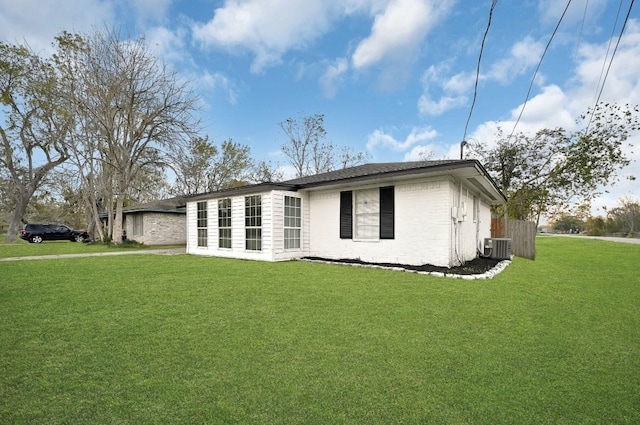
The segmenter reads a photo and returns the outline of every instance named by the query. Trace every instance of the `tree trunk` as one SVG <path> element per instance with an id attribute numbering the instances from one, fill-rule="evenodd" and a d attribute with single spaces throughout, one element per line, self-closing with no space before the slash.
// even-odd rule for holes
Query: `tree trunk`
<path id="1" fill-rule="evenodd" d="M 5 242 L 16 242 L 18 233 L 22 230 L 23 224 L 23 220 L 28 204 L 31 195 L 21 190 L 19 194 L 16 198 L 16 205 L 11 217 L 7 233 L 5 238 Z"/>
<path id="2" fill-rule="evenodd" d="M 113 223 L 112 243 L 117 244 L 121 244 L 123 240 L 123 205 L 124 201 L 122 196 L 117 196 L 115 215 Z"/>

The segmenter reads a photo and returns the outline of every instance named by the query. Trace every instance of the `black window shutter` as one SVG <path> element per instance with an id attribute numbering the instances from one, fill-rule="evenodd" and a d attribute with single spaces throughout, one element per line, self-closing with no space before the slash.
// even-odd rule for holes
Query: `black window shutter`
<path id="1" fill-rule="evenodd" d="M 388 187 L 380 187 L 380 239 L 394 239 L 394 189 L 393 185 Z"/>
<path id="2" fill-rule="evenodd" d="M 352 231 L 353 225 L 352 208 L 352 191 L 344 191 L 340 193 L 340 239 L 352 239 L 353 235 Z"/>

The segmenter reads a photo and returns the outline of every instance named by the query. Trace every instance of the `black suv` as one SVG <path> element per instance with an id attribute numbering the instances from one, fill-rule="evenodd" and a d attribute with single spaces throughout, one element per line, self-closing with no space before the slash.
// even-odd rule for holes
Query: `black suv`
<path id="1" fill-rule="evenodd" d="M 30 242 L 31 243 L 40 243 L 46 240 L 67 240 L 77 242 L 89 242 L 89 236 L 86 231 L 74 230 L 64 225 L 46 224 L 26 224 L 20 235 L 21 238 Z"/>

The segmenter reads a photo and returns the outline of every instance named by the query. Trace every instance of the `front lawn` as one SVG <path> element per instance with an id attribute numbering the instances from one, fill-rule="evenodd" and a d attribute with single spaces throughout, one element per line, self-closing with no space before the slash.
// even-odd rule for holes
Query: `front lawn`
<path id="1" fill-rule="evenodd" d="M 640 424 L 640 246 L 583 239 L 547 237 L 537 239 L 537 261 L 518 259 L 494 279 L 470 281 L 391 271 L 302 262 L 268 263 L 186 256 L 142 255 L 0 263 L 0 423 L 198 424 L 202 423 L 341 424 L 431 423 L 445 424 Z"/>
<path id="2" fill-rule="evenodd" d="M 77 254 L 105 252 L 118 252 L 125 250 L 158 249 L 168 247 L 162 246 L 148 246 L 131 243 L 125 243 L 117 246 L 100 242 L 84 243 L 65 241 L 45 241 L 39 244 L 33 244 L 20 239 L 12 243 L 0 243 L 0 258 L 51 255 Z"/>

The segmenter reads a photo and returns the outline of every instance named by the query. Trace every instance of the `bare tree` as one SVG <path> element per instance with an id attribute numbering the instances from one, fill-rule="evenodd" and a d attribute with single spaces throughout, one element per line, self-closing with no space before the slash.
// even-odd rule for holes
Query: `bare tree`
<path id="1" fill-rule="evenodd" d="M 132 40 L 125 40 L 117 33 L 107 30 L 95 32 L 86 38 L 86 48 L 79 50 L 72 70 L 75 75 L 74 80 L 80 89 L 74 99 L 77 113 L 82 116 L 85 156 L 96 152 L 101 175 L 107 187 L 105 193 L 114 199 L 105 201 L 115 209 L 113 224 L 110 228 L 112 240 L 116 243 L 121 242 L 122 228 L 122 210 L 136 180 L 146 170 L 164 165 L 166 157 L 165 152 L 171 145 L 185 143 L 197 134 L 199 125 L 193 114 L 197 109 L 198 97 L 193 94 L 188 82 L 181 81 L 177 74 L 158 62 L 150 52 L 143 37 Z M 86 175 L 95 178 L 96 166 Z"/>
<path id="2" fill-rule="evenodd" d="M 326 131 L 324 127 L 324 114 L 318 114 L 297 119 L 289 118 L 279 124 L 289 140 L 281 146 L 282 151 L 288 158 L 296 173 L 296 177 L 301 177 L 311 174 L 316 174 L 333 170 L 339 167 L 344 168 L 362 163 L 367 160 L 368 154 L 360 152 L 356 153 L 350 148 L 346 147 L 338 148 L 334 144 L 322 142 L 326 135 Z"/>
<path id="3" fill-rule="evenodd" d="M 322 143 L 322 141 L 326 135 L 326 131 L 324 128 L 324 114 L 317 114 L 312 116 L 308 116 L 298 119 L 289 118 L 279 124 L 289 140 L 281 147 L 283 152 L 288 158 L 296 173 L 296 177 L 301 177 L 320 170 L 329 171 L 329 169 L 323 170 L 323 168 L 329 168 L 333 161 L 331 155 L 333 147 Z"/>
<path id="4" fill-rule="evenodd" d="M 10 179 L 10 195 L 13 208 L 5 241 L 15 241 L 29 203 L 34 194 L 44 183 L 52 170 L 69 159 L 68 136 L 73 126 L 74 119 L 64 102 L 60 102 L 59 75 L 52 60 L 39 57 L 26 46 L 12 45 L 0 42 L 0 106 L 6 122 L 0 126 L 0 164 L 6 171 Z"/>

